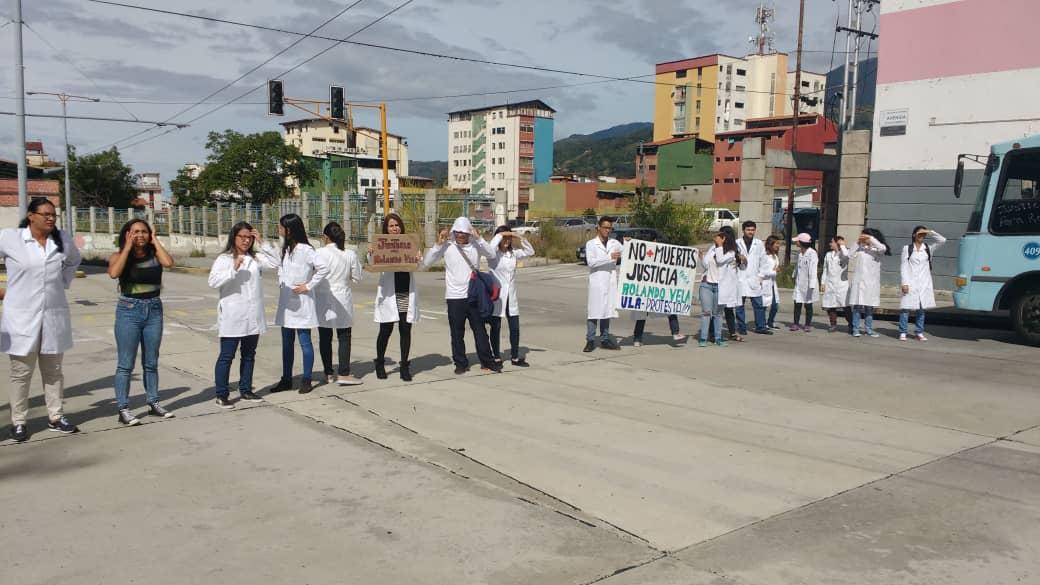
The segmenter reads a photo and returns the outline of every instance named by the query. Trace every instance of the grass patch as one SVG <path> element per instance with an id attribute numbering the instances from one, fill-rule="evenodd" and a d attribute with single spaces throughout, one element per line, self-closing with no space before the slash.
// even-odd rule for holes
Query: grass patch
<path id="1" fill-rule="evenodd" d="M 555 259 L 565 262 L 577 262 L 576 249 L 591 238 L 583 232 L 560 229 L 552 219 L 542 219 L 538 233 L 531 236 L 531 242 L 538 254 L 549 259 Z"/>
<path id="2" fill-rule="evenodd" d="M 190 252 L 189 257 L 194 258 L 202 258 L 206 257 L 206 252 L 202 249 L 194 249 Z"/>

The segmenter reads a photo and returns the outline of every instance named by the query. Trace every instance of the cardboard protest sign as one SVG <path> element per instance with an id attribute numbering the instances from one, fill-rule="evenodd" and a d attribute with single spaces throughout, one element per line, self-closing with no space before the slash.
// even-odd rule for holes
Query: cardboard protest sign
<path id="1" fill-rule="evenodd" d="M 693 295 L 699 258 L 698 250 L 692 248 L 633 239 L 624 243 L 615 301 L 617 309 L 664 314 L 688 315 L 692 312 Z"/>
<path id="2" fill-rule="evenodd" d="M 370 243 L 370 261 L 366 267 L 370 272 L 409 272 L 418 270 L 416 258 L 421 254 L 418 234 L 374 234 L 373 239 Z"/>

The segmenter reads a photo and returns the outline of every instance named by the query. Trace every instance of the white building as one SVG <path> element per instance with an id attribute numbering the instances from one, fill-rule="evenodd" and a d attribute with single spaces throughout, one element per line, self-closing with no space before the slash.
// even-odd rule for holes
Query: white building
<path id="1" fill-rule="evenodd" d="M 475 193 L 506 192 L 508 202 L 506 213 L 510 219 L 525 216 L 533 184 L 548 182 L 553 169 L 553 127 L 555 110 L 539 100 L 449 113 L 448 127 L 449 151 L 448 185 L 450 189 Z"/>
<path id="2" fill-rule="evenodd" d="M 824 109 L 826 82 L 826 75 L 803 70 L 801 74 L 801 102 L 800 114 L 824 114 Z M 785 89 L 788 99 L 784 115 L 793 115 L 793 103 L 795 76 L 796 72 L 792 71 L 787 73 L 787 85 Z"/>
<path id="3" fill-rule="evenodd" d="M 314 118 L 281 123 L 285 130 L 285 143 L 297 146 L 305 156 L 321 158 L 331 154 L 357 159 L 359 193 L 373 188 L 381 193 L 383 176 L 382 167 L 382 153 L 380 147 L 380 130 L 358 126 L 352 127 L 345 121 L 331 121 L 319 118 Z M 390 188 L 392 193 L 399 190 L 398 176 L 408 176 L 408 144 L 404 137 L 394 134 L 388 134 Z"/>

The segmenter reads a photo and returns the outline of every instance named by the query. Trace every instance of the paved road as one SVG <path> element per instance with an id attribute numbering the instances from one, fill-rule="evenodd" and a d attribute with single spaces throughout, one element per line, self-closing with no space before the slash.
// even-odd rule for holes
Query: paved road
<path id="1" fill-rule="evenodd" d="M 785 333 L 723 348 L 672 347 L 665 320 L 650 320 L 645 347 L 583 354 L 585 269 L 563 265 L 525 268 L 521 292 L 523 340 L 532 369 L 454 377 L 448 357 L 442 274 L 420 275 L 424 321 L 415 329 L 415 381 L 376 380 L 370 371 L 376 328 L 370 321 L 374 279 L 361 283 L 354 339 L 355 371 L 366 383 L 351 390 L 321 386 L 312 395 L 273 395 L 264 403 L 221 412 L 212 405 L 212 367 L 216 355 L 215 296 L 200 275 L 168 274 L 160 378 L 163 400 L 179 417 L 128 429 L 116 424 L 112 389 L 114 286 L 106 276 L 92 273 L 72 286 L 76 347 L 66 358 L 68 414 L 85 432 L 61 437 L 43 431 L 42 396 L 32 397 L 34 438 L 24 446 L 0 441 L 0 527 L 10 540 L 0 549 L 3 583 L 97 583 L 298 583 L 737 584 L 1036 583 L 1040 577 L 1040 395 L 1037 383 L 1039 349 L 1015 345 L 1009 331 L 938 326 L 928 344 L 897 342 L 892 322 L 879 324 L 883 338 L 855 340 L 843 334 Z M 257 383 L 274 383 L 281 369 L 277 329 L 261 340 Z M 631 320 L 615 321 L 615 334 L 631 335 Z M 7 437 L 7 405 L 0 407 L 0 433 Z M 137 376 L 134 409 L 144 410 Z M 683 332 L 692 332 L 698 321 L 683 318 Z"/>

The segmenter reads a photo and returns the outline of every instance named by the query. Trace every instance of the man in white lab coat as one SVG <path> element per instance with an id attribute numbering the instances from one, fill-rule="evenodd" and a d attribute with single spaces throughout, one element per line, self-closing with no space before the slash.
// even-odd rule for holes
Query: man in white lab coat
<path id="1" fill-rule="evenodd" d="M 596 237 L 586 243 L 585 250 L 589 273 L 587 333 L 587 341 L 583 351 L 590 352 L 595 349 L 596 328 L 598 322 L 601 338 L 600 347 L 610 350 L 620 350 L 619 345 L 612 339 L 609 332 L 610 320 L 618 316 L 615 304 L 615 293 L 618 281 L 618 261 L 623 250 L 622 244 L 616 239 L 610 239 L 609 235 L 613 228 L 613 218 L 606 216 L 599 218 Z"/>
<path id="2" fill-rule="evenodd" d="M 746 303 L 750 298 L 754 314 L 755 333 L 769 335 L 773 334 L 767 325 L 762 297 L 762 284 L 759 274 L 759 268 L 765 256 L 764 242 L 755 238 L 757 223 L 749 220 L 742 223 L 743 236 L 737 242 L 739 252 L 745 259 L 738 272 L 741 298 L 741 304 L 735 310 L 737 328 L 740 335 L 747 335 L 747 327 L 745 307 Z"/>

